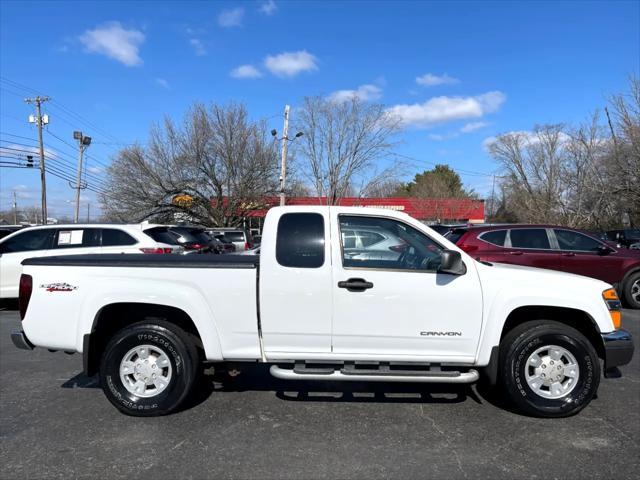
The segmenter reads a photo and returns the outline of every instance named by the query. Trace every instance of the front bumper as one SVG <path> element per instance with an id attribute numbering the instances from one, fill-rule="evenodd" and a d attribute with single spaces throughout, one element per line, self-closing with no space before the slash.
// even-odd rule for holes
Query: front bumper
<path id="1" fill-rule="evenodd" d="M 622 328 L 608 333 L 601 334 L 603 340 L 605 356 L 604 361 L 606 370 L 622 365 L 628 364 L 631 360 L 634 352 L 634 346 L 632 337 L 630 333 Z"/>
<path id="2" fill-rule="evenodd" d="M 28 339 L 23 330 L 18 332 L 11 332 L 11 339 L 13 343 L 17 348 L 25 350 L 33 350 L 34 346 Z"/>

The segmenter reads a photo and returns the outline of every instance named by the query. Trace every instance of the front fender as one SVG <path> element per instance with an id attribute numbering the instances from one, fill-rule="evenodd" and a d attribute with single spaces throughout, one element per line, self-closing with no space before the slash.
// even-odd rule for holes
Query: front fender
<path id="1" fill-rule="evenodd" d="M 601 297 L 601 292 L 598 287 L 598 291 L 580 295 L 572 291 L 553 291 L 544 285 L 537 288 L 529 286 L 525 292 L 508 287 L 501 288 L 490 301 L 486 303 L 485 315 L 488 320 L 482 333 L 477 354 L 477 364 L 481 366 L 489 364 L 492 348 L 499 346 L 505 323 L 511 313 L 521 307 L 554 307 L 577 310 L 589 316 L 600 332 L 609 332 L 614 329 L 609 313 Z"/>

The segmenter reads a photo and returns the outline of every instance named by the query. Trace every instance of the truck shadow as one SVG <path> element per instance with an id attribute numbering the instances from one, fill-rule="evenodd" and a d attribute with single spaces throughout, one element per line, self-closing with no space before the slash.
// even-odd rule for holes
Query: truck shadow
<path id="1" fill-rule="evenodd" d="M 232 377 L 222 370 L 211 376 L 205 376 L 199 384 L 192 399 L 191 407 L 203 402 L 214 392 L 236 392 L 259 391 L 273 392 L 277 398 L 287 401 L 301 402 L 384 403 L 440 403 L 444 404 L 465 402 L 468 398 L 479 404 L 483 403 L 481 399 L 470 385 L 413 383 L 371 382 L 313 381 L 297 380 L 288 381 L 277 379 L 270 375 L 268 365 L 256 365 L 243 369 L 239 375 Z"/>
<path id="2" fill-rule="evenodd" d="M 277 379 L 270 375 L 268 365 L 254 365 L 243 369 L 239 375 L 233 377 L 223 370 L 205 369 L 200 376 L 189 401 L 179 410 L 186 410 L 205 402 L 212 394 L 256 391 L 271 392 L 282 401 L 301 402 L 378 403 L 428 404 L 452 404 L 465 402 L 469 399 L 477 404 L 488 403 L 502 409 L 513 410 L 494 390 L 482 386 L 446 384 L 376 382 L 305 381 L 301 380 L 288 381 Z M 62 384 L 60 388 L 101 388 L 98 377 L 88 377 L 83 373 L 79 373 Z"/>

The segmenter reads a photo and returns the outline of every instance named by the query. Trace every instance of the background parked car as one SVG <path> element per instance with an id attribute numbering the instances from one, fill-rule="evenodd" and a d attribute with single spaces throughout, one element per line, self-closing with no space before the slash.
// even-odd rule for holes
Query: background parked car
<path id="1" fill-rule="evenodd" d="M 640 250 L 640 242 L 629 245 L 631 246 L 628 247 L 633 250 Z"/>
<path id="2" fill-rule="evenodd" d="M 214 240 L 205 232 L 204 228 L 189 226 L 156 226 L 144 231 L 156 240 L 183 247 L 185 254 L 221 253 L 219 243 Z"/>
<path id="3" fill-rule="evenodd" d="M 14 298 L 18 296 L 18 284 L 21 271 L 21 263 L 24 259 L 34 257 L 103 253 L 117 253 L 158 254 L 179 253 L 183 248 L 164 242 L 154 240 L 142 230 L 143 225 L 74 224 L 70 225 L 40 226 L 23 228 L 0 240 L 0 298 Z"/>
<path id="4" fill-rule="evenodd" d="M 3 225 L 1 226 L 0 227 L 0 239 L 1 239 L 19 230 L 24 227 L 17 225 Z"/>
<path id="5" fill-rule="evenodd" d="M 253 239 L 249 231 L 243 229 L 227 228 L 216 228 L 214 229 L 207 229 L 207 232 L 217 238 L 222 240 L 220 237 L 233 243 L 235 247 L 235 251 L 239 252 L 242 251 L 253 248 L 254 244 Z"/>
<path id="6" fill-rule="evenodd" d="M 446 237 L 475 258 L 485 261 L 529 266 L 563 271 L 599 279 L 614 285 L 628 305 L 633 308 L 640 309 L 640 252 L 622 248 L 615 248 L 592 236 L 574 229 L 549 225 L 504 225 L 500 226 L 469 227 L 453 229 Z"/>
<path id="7" fill-rule="evenodd" d="M 633 244 L 640 242 L 640 229 L 622 229 L 620 230 L 612 230 L 605 232 L 605 234 L 609 240 L 614 241 L 625 247 L 629 248 Z"/>

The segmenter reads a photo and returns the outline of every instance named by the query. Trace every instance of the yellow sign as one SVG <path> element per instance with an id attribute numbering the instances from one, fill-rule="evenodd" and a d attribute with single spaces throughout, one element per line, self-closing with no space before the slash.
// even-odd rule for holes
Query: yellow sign
<path id="1" fill-rule="evenodd" d="M 190 208 L 193 204 L 193 197 L 185 193 L 180 194 L 176 195 L 172 198 L 172 203 L 175 205 L 185 208 Z"/>

